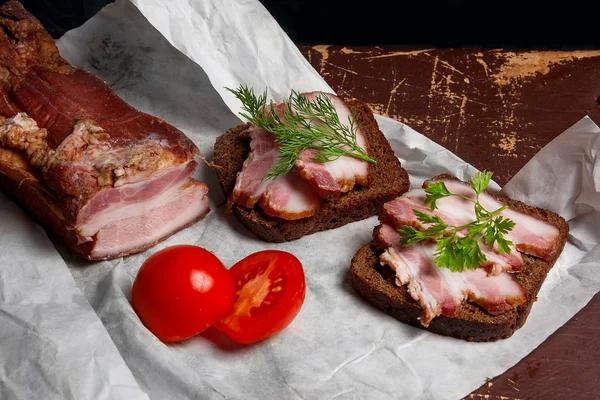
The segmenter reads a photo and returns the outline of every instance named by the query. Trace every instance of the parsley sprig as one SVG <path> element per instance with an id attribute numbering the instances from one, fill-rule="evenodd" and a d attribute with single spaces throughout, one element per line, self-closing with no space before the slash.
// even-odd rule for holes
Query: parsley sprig
<path id="1" fill-rule="evenodd" d="M 428 227 L 421 231 L 411 226 L 405 226 L 398 230 L 402 237 L 401 242 L 406 246 L 428 239 L 436 239 L 435 264 L 440 267 L 446 267 L 453 271 L 462 271 L 466 268 L 475 270 L 486 258 L 479 245 L 481 241 L 491 248 L 497 243 L 497 251 L 503 253 L 510 253 L 513 242 L 504 237 L 516 225 L 513 221 L 500 215 L 508 206 L 504 206 L 492 211 L 485 209 L 479 201 L 479 196 L 488 186 L 493 173 L 484 171 L 474 175 L 471 180 L 471 185 L 476 194 L 475 199 L 450 192 L 442 181 L 430 183 L 425 190 L 426 194 L 425 203 L 432 211 L 436 209 L 438 200 L 450 196 L 458 197 L 473 203 L 474 207 L 476 220 L 460 226 L 447 225 L 439 216 L 427 214 L 418 210 L 413 211 L 418 220 Z"/>
<path id="2" fill-rule="evenodd" d="M 315 149 L 316 153 L 311 160 L 321 163 L 332 161 L 342 156 L 348 156 L 374 163 L 376 163 L 357 142 L 356 135 L 357 124 L 354 118 L 348 117 L 348 125 L 343 124 L 340 120 L 332 101 L 327 95 L 318 95 L 311 101 L 293 90 L 282 108 L 283 112 L 281 117 L 277 114 L 275 104 L 271 101 L 267 104 L 267 90 L 258 96 L 246 86 L 241 86 L 237 89 L 226 88 L 241 101 L 243 110 L 240 114 L 249 121 L 274 135 L 277 142 L 280 154 L 275 164 L 264 178 L 272 179 L 288 173 L 305 149 Z"/>

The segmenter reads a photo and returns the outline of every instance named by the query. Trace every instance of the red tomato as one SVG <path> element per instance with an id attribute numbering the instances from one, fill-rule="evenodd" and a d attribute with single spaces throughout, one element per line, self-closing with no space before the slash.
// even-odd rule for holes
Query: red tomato
<path id="1" fill-rule="evenodd" d="M 132 287 L 132 306 L 144 325 L 163 342 L 172 342 L 186 339 L 201 332 L 230 312 L 235 296 L 235 284 L 231 275 L 218 258 L 208 251 L 200 247 L 188 245 L 179 245 L 163 249 L 155 253 L 145 261 L 138 273 Z"/>
<path id="2" fill-rule="evenodd" d="M 233 312 L 213 325 L 237 343 L 253 343 L 266 338 L 280 331 L 289 325 L 298 313 L 303 303 L 305 295 L 305 280 L 302 265 L 296 257 L 288 252 L 271 250 L 254 253 L 236 263 L 230 270 L 235 281 L 237 290 Z"/>

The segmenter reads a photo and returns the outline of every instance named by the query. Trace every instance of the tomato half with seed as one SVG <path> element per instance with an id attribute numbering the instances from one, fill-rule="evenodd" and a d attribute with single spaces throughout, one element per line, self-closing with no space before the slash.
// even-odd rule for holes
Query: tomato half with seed
<path id="1" fill-rule="evenodd" d="M 149 257 L 139 270 L 132 287 L 132 306 L 144 325 L 163 342 L 172 342 L 186 339 L 201 332 L 230 312 L 235 296 L 235 285 L 230 273 L 216 256 L 202 248 L 190 245 L 177 245 L 160 250 Z"/>
<path id="2" fill-rule="evenodd" d="M 236 295 L 232 313 L 218 322 L 214 326 L 235 341 L 244 344 L 252 343 L 265 339 L 287 327 L 297 315 L 303 303 L 305 296 L 305 280 L 303 268 L 299 260 L 293 255 L 287 252 L 274 250 L 268 250 L 254 253 L 236 263 L 230 270 L 236 285 Z"/>

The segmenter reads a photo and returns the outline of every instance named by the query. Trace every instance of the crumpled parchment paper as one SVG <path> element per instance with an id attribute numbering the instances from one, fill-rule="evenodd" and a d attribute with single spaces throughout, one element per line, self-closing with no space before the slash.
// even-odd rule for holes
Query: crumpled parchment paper
<path id="1" fill-rule="evenodd" d="M 289 243 L 271 244 L 259 241 L 223 209 L 224 198 L 213 170 L 201 164 L 196 176 L 209 184 L 212 210 L 206 218 L 146 252 L 119 260 L 91 263 L 77 260 L 57 244 L 64 263 L 42 237 L 24 249 L 2 241 L 2 264 L 26 263 L 35 256 L 40 246 L 54 262 L 38 270 L 52 280 L 70 272 L 80 290 L 96 312 L 140 388 L 153 399 L 398 399 L 459 399 L 519 361 L 586 304 L 600 289 L 598 274 L 600 201 L 598 169 L 599 129 L 589 118 L 584 118 L 541 151 L 504 189 L 505 194 L 560 213 L 571 223 L 570 240 L 543 287 L 526 324 L 509 339 L 491 343 L 471 343 L 436 335 L 402 324 L 360 300 L 353 292 L 347 280 L 351 257 L 362 244 L 370 240 L 375 217 L 326 232 L 317 233 Z M 66 34 L 59 42 L 60 53 L 74 65 L 92 71 L 107 81 L 126 101 L 181 128 L 210 159 L 216 136 L 240 122 L 236 116 L 240 106 L 223 88 L 245 84 L 258 90 L 268 87 L 275 100 L 286 97 L 290 90 L 331 90 L 306 61 L 259 2 L 248 0 L 136 0 L 110 5 L 82 27 Z M 286 330 L 268 340 L 249 346 L 236 345 L 212 328 L 185 342 L 165 346 L 144 328 L 129 304 L 130 288 L 140 266 L 149 255 L 162 248 L 180 243 L 197 244 L 215 253 L 227 266 L 260 249 L 279 249 L 293 252 L 304 264 L 307 283 L 306 299 L 300 314 Z M 415 187 L 428 177 L 445 171 L 467 180 L 476 169 L 407 126 L 378 115 L 377 121 L 409 174 Z M 80 323 L 80 314 L 89 313 L 89 305 L 78 299 L 35 320 L 31 324 L 57 323 L 70 314 L 72 323 Z M 88 339 L 88 330 L 76 334 L 70 325 L 63 327 L 69 347 L 109 355 L 109 347 Z M 89 390 L 77 398 L 93 397 L 94 391 L 113 385 L 103 374 L 77 375 Z M 0 338 L 22 349 L 39 339 L 20 337 L 3 324 L 0 328 Z M 55 383 L 77 379 L 59 370 L 40 385 L 56 387 L 57 398 L 69 395 Z M 0 294 L 34 285 L 34 278 L 24 276 L 2 283 Z M 115 357 L 96 367 L 126 380 L 128 370 L 116 374 L 123 362 Z M 46 353 L 40 352 L 31 368 L 38 375 L 53 368 Z M 15 222 L 23 237 L 44 236 L 24 219 Z M 15 393 L 26 393 L 41 380 L 33 378 L 30 382 L 14 381 Z M 55 289 L 42 287 L 32 300 L 44 306 Z M 0 359 L 3 371 L 18 367 L 13 356 L 6 356 L 3 344 Z M 7 318 L 22 318 L 22 306 Z M 95 332 L 96 325 L 89 323 L 89 332 Z"/>

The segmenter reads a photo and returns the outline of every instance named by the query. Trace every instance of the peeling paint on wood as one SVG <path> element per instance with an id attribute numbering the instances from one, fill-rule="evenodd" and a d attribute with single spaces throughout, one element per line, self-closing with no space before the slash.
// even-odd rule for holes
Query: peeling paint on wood
<path id="1" fill-rule="evenodd" d="M 517 79 L 522 79 L 534 77 L 537 75 L 544 75 L 548 73 L 553 65 L 568 63 L 575 60 L 589 58 L 600 57 L 600 51 L 591 51 L 532 51 L 519 53 L 500 51 L 494 52 L 502 63 L 497 73 L 493 74 L 495 82 L 502 85 L 510 84 Z"/>

